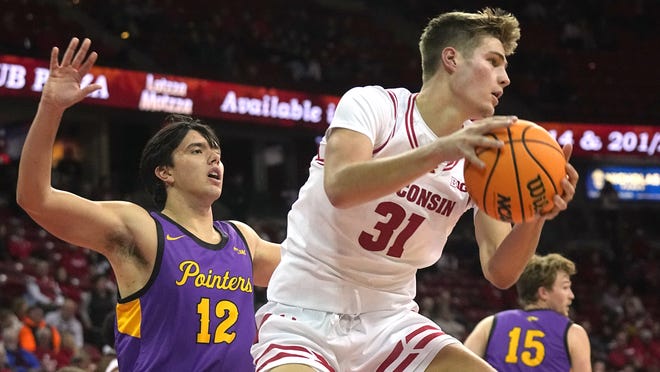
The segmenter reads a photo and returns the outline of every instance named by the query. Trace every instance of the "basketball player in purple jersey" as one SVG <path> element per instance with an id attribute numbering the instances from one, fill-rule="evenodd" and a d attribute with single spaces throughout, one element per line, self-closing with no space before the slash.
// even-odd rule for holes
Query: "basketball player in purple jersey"
<path id="1" fill-rule="evenodd" d="M 447 238 L 463 213 L 475 207 L 465 189 L 462 164 L 466 160 L 483 167 L 475 152 L 478 147 L 497 147 L 503 144 L 485 135 L 488 131 L 510 125 L 517 118 L 492 115 L 509 82 L 506 57 L 514 52 L 521 32 L 516 17 L 501 10 L 487 9 L 476 13 L 450 12 L 431 19 L 421 37 L 422 89 L 416 94 L 404 88 L 387 89 L 379 86 L 356 87 L 343 94 L 332 122 L 320 144 L 317 156 L 310 162 L 309 175 L 288 215 L 287 236 L 282 245 L 282 259 L 268 286 L 268 302 L 257 311 L 258 341 L 251 349 L 258 371 L 493 371 L 491 366 L 444 332 L 434 322 L 419 314 L 415 298 L 417 270 L 434 264 L 441 257 Z M 554 196 L 554 210 L 516 226 L 494 220 L 477 209 L 474 213 L 475 235 L 484 276 L 497 287 L 506 288 L 514 284 L 536 248 L 545 221 L 558 215 L 574 196 L 578 173 L 569 163 L 566 179 L 562 180 L 563 194 Z M 566 158 L 570 158 L 571 145 L 564 148 Z"/>
<path id="2" fill-rule="evenodd" d="M 280 258 L 280 246 L 262 240 L 252 228 L 238 221 L 214 221 L 211 206 L 221 195 L 224 171 L 217 137 L 209 127 L 187 116 L 170 116 L 167 124 L 145 145 L 139 170 L 160 212 L 150 212 L 133 203 L 121 201 L 96 202 L 51 187 L 52 148 L 64 111 L 100 87 L 95 83 L 81 88 L 81 79 L 95 63 L 98 54 L 89 52 L 90 42 L 87 38 L 81 43 L 74 37 L 59 62 L 57 48 L 53 48 L 50 59 L 50 75 L 44 87 L 36 115 L 26 138 L 20 162 L 17 189 L 17 202 L 34 220 L 51 233 L 64 241 L 99 252 L 108 259 L 116 277 L 120 297 L 117 305 L 116 340 L 120 371 L 250 371 L 255 369 L 249 350 L 256 333 L 253 299 L 253 286 L 266 286 Z"/>
<path id="3" fill-rule="evenodd" d="M 534 256 L 527 265 L 516 285 L 522 309 L 503 311 L 487 317 L 480 321 L 465 341 L 466 346 L 479 355 L 500 372 L 546 371 L 561 372 L 591 372 L 590 341 L 584 328 L 569 319 L 569 308 L 574 298 L 571 286 L 570 276 L 576 274 L 575 263 L 556 253 L 544 256 Z"/>

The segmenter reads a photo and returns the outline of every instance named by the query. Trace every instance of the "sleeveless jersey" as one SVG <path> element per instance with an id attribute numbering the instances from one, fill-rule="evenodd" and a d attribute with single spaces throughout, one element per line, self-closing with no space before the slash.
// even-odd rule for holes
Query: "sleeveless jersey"
<path id="1" fill-rule="evenodd" d="M 567 332 L 572 323 L 569 319 L 561 314 L 549 309 L 527 311 L 521 310 L 509 310 L 501 312 L 495 315 L 488 341 L 484 359 L 500 372 L 527 371 L 561 371 L 568 372 L 571 367 L 567 339 Z"/>
<path id="2" fill-rule="evenodd" d="M 323 172 L 327 132 L 320 143 L 318 155 L 311 160 L 309 175 L 288 215 L 287 236 L 282 245 L 282 259 L 269 282 L 268 299 L 280 303 L 334 313 L 355 314 L 371 311 L 406 308 L 415 309 L 416 273 L 418 269 L 434 264 L 440 257 L 448 236 L 463 213 L 474 206 L 465 189 L 463 177 L 463 161 L 446 162 L 392 194 L 346 209 L 333 208 L 326 195 L 323 184 Z M 328 131 L 338 128 L 346 128 L 365 134 L 373 143 L 373 157 L 377 159 L 396 155 L 430 143 L 438 138 L 424 122 L 415 105 L 416 95 L 403 88 L 387 90 L 377 86 L 352 88 L 341 98 Z"/>
<path id="3" fill-rule="evenodd" d="M 252 264 L 251 255 L 244 238 L 237 228 L 229 222 L 215 221 L 214 226 L 222 235 L 221 243 L 213 245 L 202 241 L 163 214 L 152 212 L 158 231 L 158 250 L 153 272 L 147 284 L 137 293 L 119 300 L 116 308 L 115 343 L 120 371 L 255 371 L 249 349 L 257 333 L 254 315 Z"/>

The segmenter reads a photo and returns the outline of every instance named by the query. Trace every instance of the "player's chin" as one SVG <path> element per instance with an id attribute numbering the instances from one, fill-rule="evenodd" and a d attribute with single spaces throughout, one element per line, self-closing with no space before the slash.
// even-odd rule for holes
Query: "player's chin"
<path id="1" fill-rule="evenodd" d="M 492 117 L 495 113 L 495 107 L 493 104 L 489 103 L 490 104 L 486 104 L 479 108 L 477 116 L 484 118 Z"/>

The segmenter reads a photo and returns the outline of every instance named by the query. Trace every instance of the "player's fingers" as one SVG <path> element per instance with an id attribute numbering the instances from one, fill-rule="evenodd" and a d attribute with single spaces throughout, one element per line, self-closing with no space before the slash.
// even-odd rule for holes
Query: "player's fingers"
<path id="1" fill-rule="evenodd" d="M 84 76 L 92 68 L 96 61 L 98 57 L 98 55 L 96 52 L 92 52 L 82 65 L 80 66 L 79 70 L 80 74 Z"/>
<path id="2" fill-rule="evenodd" d="M 578 184 L 579 178 L 579 174 L 572 164 L 568 163 L 566 165 L 566 170 L 569 181 L 574 185 Z"/>
<path id="3" fill-rule="evenodd" d="M 82 64 L 86 57 L 91 43 L 91 39 L 85 38 L 80 46 L 80 47 L 77 52 L 76 52 L 72 62 L 72 67 L 77 68 L 79 68 Z"/>
<path id="4" fill-rule="evenodd" d="M 484 120 L 480 128 L 483 133 L 489 132 L 496 129 L 501 128 L 507 127 L 517 120 L 517 117 L 513 116 L 495 116 Z"/>
<path id="5" fill-rule="evenodd" d="M 56 68 L 59 67 L 58 60 L 59 48 L 57 47 L 53 47 L 51 51 L 50 61 L 50 65 L 49 67 L 50 71 L 52 71 Z"/>
<path id="6" fill-rule="evenodd" d="M 562 197 L 565 201 L 570 202 L 573 198 L 575 194 L 575 185 L 570 182 L 566 179 L 564 179 L 560 182 L 562 182 L 563 193 Z"/>
<path id="7" fill-rule="evenodd" d="M 91 84 L 82 89 L 82 92 L 83 98 L 97 90 L 101 89 L 102 88 L 101 85 L 97 84 Z"/>
<path id="8" fill-rule="evenodd" d="M 555 195 L 553 198 L 554 205 L 553 209 L 557 209 L 557 213 L 562 210 L 566 210 L 568 206 L 568 201 L 567 201 L 559 195 Z"/>
<path id="9" fill-rule="evenodd" d="M 64 66 L 70 65 L 76 49 L 78 45 L 79 41 L 79 39 L 74 37 L 75 38 L 72 38 L 66 50 L 62 59 L 61 65 Z"/>
<path id="10" fill-rule="evenodd" d="M 482 169 L 485 167 L 485 163 L 473 152 L 469 152 L 465 154 L 465 160 L 480 169 Z"/>
<path id="11" fill-rule="evenodd" d="M 504 142 L 495 138 L 494 138 L 487 136 L 478 136 L 475 141 L 474 146 L 476 147 L 497 148 L 501 148 L 504 144 Z"/>
<path id="12" fill-rule="evenodd" d="M 566 143 L 562 148 L 565 158 L 567 162 L 570 160 L 572 153 L 573 147 L 571 143 Z"/>

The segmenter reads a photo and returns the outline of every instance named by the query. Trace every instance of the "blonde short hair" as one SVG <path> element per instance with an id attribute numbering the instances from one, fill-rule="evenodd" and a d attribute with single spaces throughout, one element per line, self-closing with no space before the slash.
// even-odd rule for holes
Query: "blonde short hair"
<path id="1" fill-rule="evenodd" d="M 513 54 L 517 46 L 520 35 L 520 29 L 518 19 L 510 13 L 498 8 L 485 8 L 476 13 L 458 12 L 450 12 L 441 14 L 429 21 L 420 38 L 419 46 L 422 62 L 423 81 L 427 81 L 437 71 L 442 50 L 447 47 L 454 47 L 469 56 L 484 36 L 493 36 L 502 42 L 506 56 Z"/>

